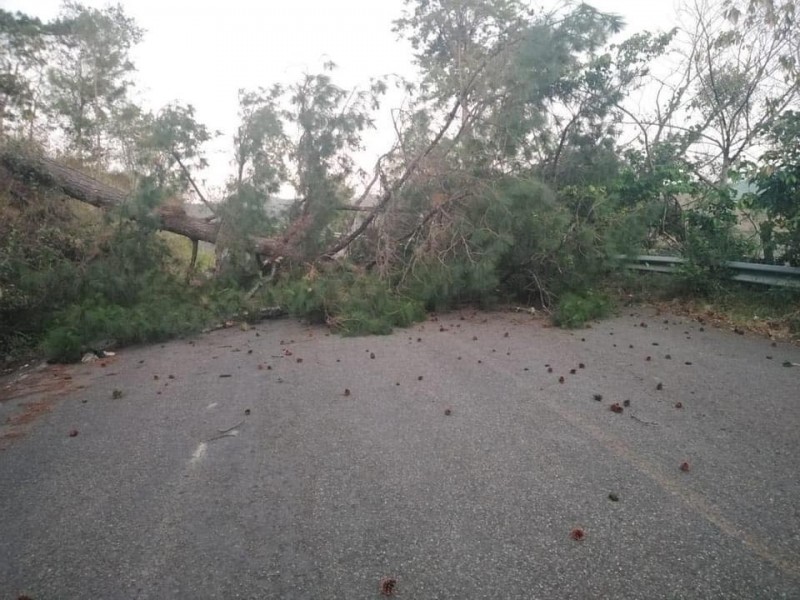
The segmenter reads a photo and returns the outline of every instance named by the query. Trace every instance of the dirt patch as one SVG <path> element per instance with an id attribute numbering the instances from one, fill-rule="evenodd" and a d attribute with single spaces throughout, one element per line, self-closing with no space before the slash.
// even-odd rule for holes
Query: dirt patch
<path id="1" fill-rule="evenodd" d="M 706 303 L 690 300 L 665 300 L 646 303 L 641 306 L 650 305 L 656 309 L 656 316 L 666 313 L 690 318 L 702 325 L 706 325 L 739 333 L 744 331 L 755 334 L 774 340 L 792 343 L 800 346 L 800 337 L 790 331 L 786 321 L 778 319 L 748 319 L 738 318 L 724 311 L 712 308 Z"/>
<path id="2" fill-rule="evenodd" d="M 8 415 L 0 427 L 0 451 L 4 450 L 15 440 L 22 438 L 39 418 L 52 411 L 57 401 L 66 394 L 82 387 L 76 379 L 72 368 L 64 365 L 51 365 L 36 368 L 30 371 L 19 373 L 10 380 L 0 386 L 0 404 L 16 400 L 18 410 Z"/>

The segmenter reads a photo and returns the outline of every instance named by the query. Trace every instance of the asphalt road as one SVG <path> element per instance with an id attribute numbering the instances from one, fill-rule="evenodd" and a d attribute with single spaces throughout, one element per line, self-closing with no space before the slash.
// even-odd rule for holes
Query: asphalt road
<path id="1" fill-rule="evenodd" d="M 266 322 L 246 332 L 233 328 L 159 346 L 128 349 L 101 363 L 31 371 L 23 382 L 0 388 L 0 502 L 0 598 L 67 599 L 378 598 L 381 578 L 395 578 L 398 598 L 653 599 L 800 599 L 800 367 L 783 367 L 783 361 L 800 363 L 800 348 L 671 317 L 628 314 L 573 333 L 551 328 L 525 315 L 464 313 L 448 315 L 387 337 L 341 338 L 289 320 Z M 585 534 L 581 541 L 570 538 L 577 527 Z"/>

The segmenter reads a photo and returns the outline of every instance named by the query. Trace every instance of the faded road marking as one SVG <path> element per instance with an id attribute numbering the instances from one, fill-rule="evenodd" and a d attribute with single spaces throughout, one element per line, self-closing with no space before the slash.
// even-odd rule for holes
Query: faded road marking
<path id="1" fill-rule="evenodd" d="M 205 457 L 207 450 L 207 443 L 204 442 L 200 442 L 197 447 L 190 460 L 190 464 L 196 464 Z"/>

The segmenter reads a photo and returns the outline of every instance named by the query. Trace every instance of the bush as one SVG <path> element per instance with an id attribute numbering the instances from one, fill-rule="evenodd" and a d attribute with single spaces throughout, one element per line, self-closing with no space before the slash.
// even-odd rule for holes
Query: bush
<path id="1" fill-rule="evenodd" d="M 333 330 L 344 335 L 389 334 L 396 327 L 406 327 L 425 318 L 425 312 L 420 302 L 396 292 L 385 282 L 375 276 L 364 273 L 344 265 L 322 273 L 314 270 L 300 277 L 296 276 L 288 278 L 266 292 L 266 297 L 270 303 L 282 306 L 293 316 L 304 317 L 315 323 L 326 323 Z"/>
<path id="2" fill-rule="evenodd" d="M 678 291 L 684 294 L 705 296 L 713 293 L 719 289 L 729 277 L 729 273 L 725 266 L 725 261 L 738 260 L 751 254 L 752 248 L 737 229 L 736 205 L 732 192 L 725 190 L 709 190 L 707 196 L 700 199 L 697 206 L 685 211 L 684 220 L 685 232 L 682 253 L 687 262 L 679 267 L 676 274 L 676 286 Z"/>
<path id="3" fill-rule="evenodd" d="M 498 298 L 499 277 L 491 261 L 484 260 L 476 263 L 461 261 L 445 264 L 438 261 L 418 264 L 402 284 L 402 290 L 410 297 L 418 301 L 429 311 L 443 311 L 468 303 L 477 305 L 483 308 L 489 308 L 495 304 Z"/>
<path id="4" fill-rule="evenodd" d="M 582 294 L 568 293 L 561 298 L 553 314 L 553 321 L 558 327 L 573 328 L 581 327 L 591 320 L 601 318 L 608 315 L 612 307 L 610 299 L 605 295 L 589 291 Z"/>

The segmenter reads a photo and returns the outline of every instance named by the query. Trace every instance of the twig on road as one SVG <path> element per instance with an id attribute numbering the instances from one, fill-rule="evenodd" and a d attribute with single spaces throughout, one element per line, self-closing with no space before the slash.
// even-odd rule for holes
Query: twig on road
<path id="1" fill-rule="evenodd" d="M 226 437 L 236 437 L 238 434 L 237 428 L 243 425 L 245 421 L 243 420 L 238 423 L 226 429 L 219 429 L 219 434 L 211 437 L 204 441 L 209 442 Z"/>
<path id="2" fill-rule="evenodd" d="M 658 425 L 658 423 L 654 421 L 650 421 L 644 420 L 639 418 L 634 415 L 630 415 L 630 418 L 645 425 Z"/>
<path id="3" fill-rule="evenodd" d="M 243 420 L 238 423 L 237 424 L 226 429 L 222 429 L 218 430 L 220 434 L 221 433 L 226 433 L 243 425 L 245 421 Z"/>

